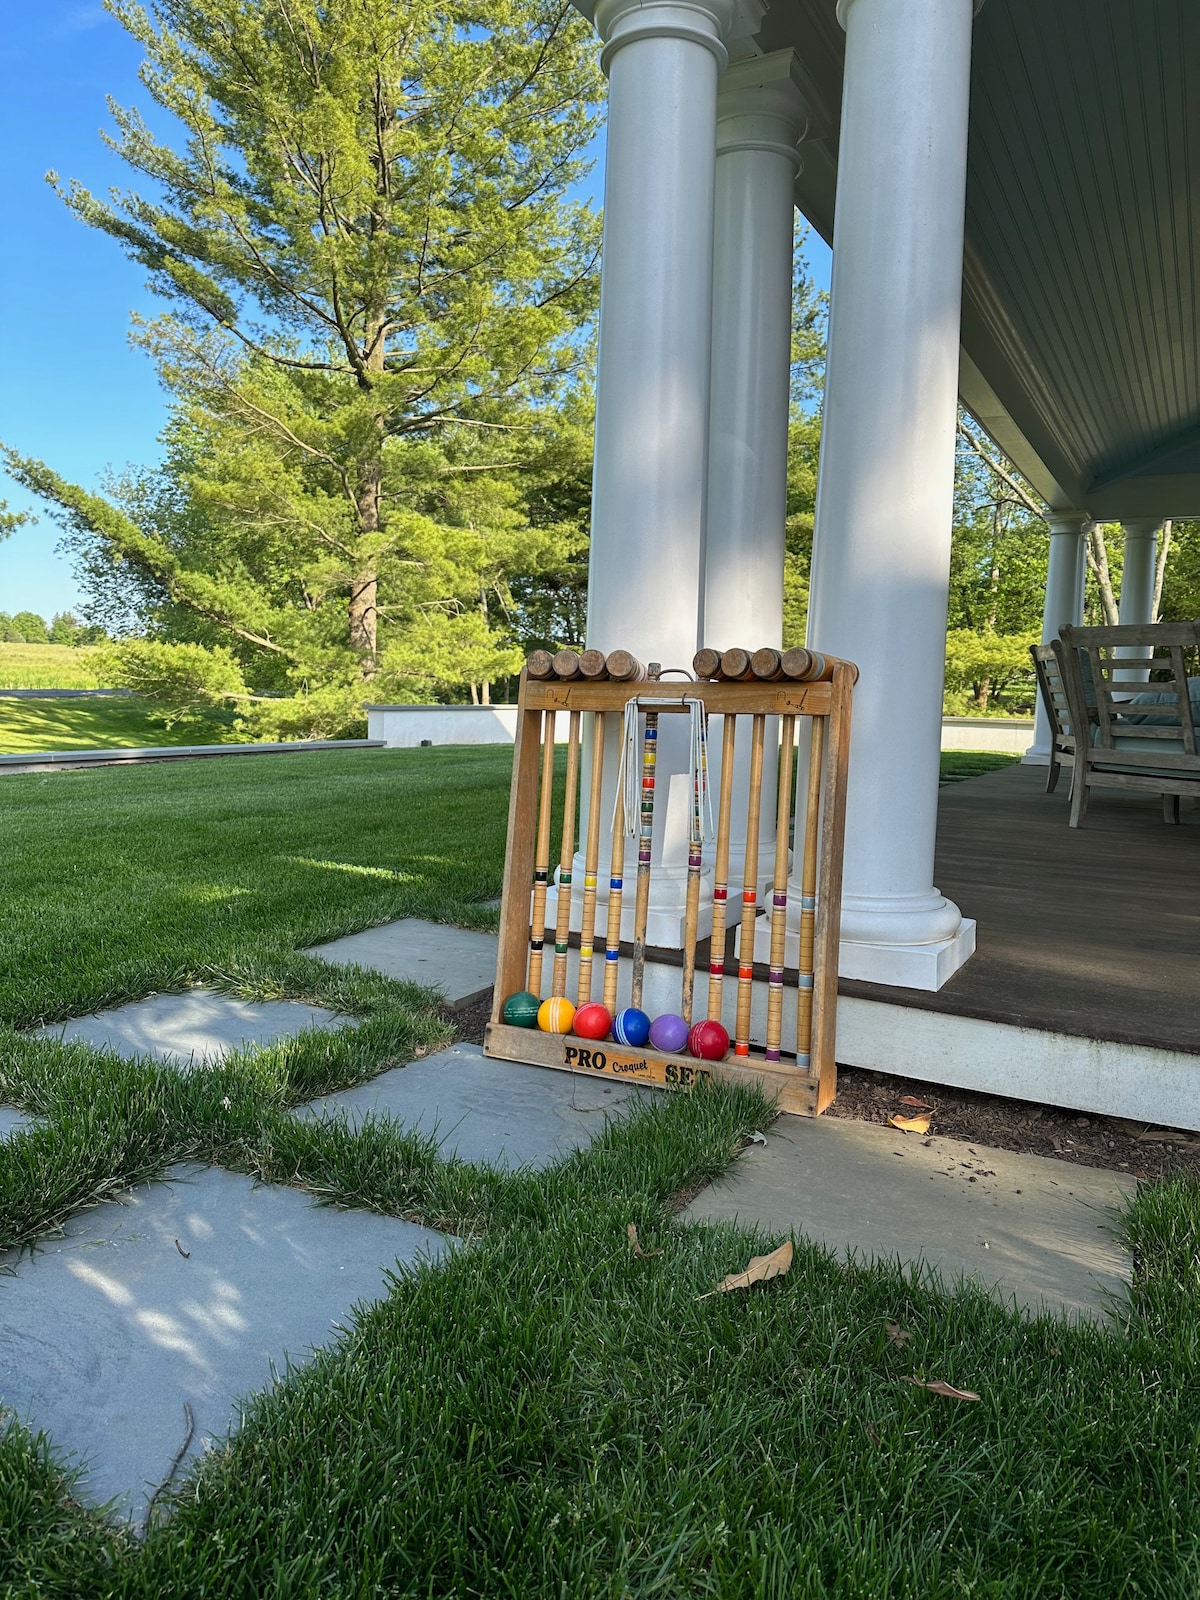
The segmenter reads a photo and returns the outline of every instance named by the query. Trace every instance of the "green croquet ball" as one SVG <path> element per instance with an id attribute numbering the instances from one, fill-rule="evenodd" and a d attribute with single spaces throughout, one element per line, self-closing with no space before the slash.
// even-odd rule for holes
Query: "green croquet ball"
<path id="1" fill-rule="evenodd" d="M 512 995 L 505 1001 L 502 1012 L 504 1022 L 510 1025 L 528 1028 L 535 1027 L 540 1002 L 537 996 L 528 991 L 522 991 Z"/>

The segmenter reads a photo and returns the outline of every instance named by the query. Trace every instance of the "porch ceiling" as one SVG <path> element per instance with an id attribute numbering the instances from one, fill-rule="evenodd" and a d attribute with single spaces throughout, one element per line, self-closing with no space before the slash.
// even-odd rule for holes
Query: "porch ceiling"
<path id="1" fill-rule="evenodd" d="M 1078 506 L 1099 519 L 1200 515 L 1200 7 L 1195 0 L 987 0 L 974 26 L 960 393 L 968 408 L 1053 505 Z M 844 37 L 831 0 L 774 0 L 757 41 L 765 51 L 795 47 L 805 76 L 811 119 L 796 195 L 798 207 L 822 236 L 832 241 Z"/>

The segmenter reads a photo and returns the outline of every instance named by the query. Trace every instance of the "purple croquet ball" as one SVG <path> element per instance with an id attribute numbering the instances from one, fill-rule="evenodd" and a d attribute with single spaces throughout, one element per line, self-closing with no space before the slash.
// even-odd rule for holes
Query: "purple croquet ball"
<path id="1" fill-rule="evenodd" d="M 654 1048 L 671 1053 L 677 1053 L 683 1051 L 688 1038 L 689 1026 L 681 1016 L 668 1013 L 660 1016 L 652 1022 L 649 1033 L 649 1041 Z"/>

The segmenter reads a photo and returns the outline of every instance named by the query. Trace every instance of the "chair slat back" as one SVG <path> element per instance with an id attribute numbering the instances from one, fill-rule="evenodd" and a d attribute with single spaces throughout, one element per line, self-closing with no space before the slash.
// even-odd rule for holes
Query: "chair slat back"
<path id="1" fill-rule="evenodd" d="M 1089 628 L 1065 625 L 1051 647 L 1065 689 L 1071 720 L 1080 730 L 1090 722 L 1097 730 L 1088 743 L 1089 759 L 1111 765 L 1152 766 L 1187 771 L 1200 767 L 1189 677 L 1200 683 L 1200 621 L 1151 625 L 1125 625 Z M 1162 750 L 1147 751 L 1145 741 L 1163 744 Z M 1145 699 L 1153 694 L 1158 704 Z"/>
<path id="2" fill-rule="evenodd" d="M 1043 704 L 1052 728 L 1055 743 L 1070 747 L 1074 736 L 1067 693 L 1061 669 L 1051 644 L 1036 644 L 1029 647 Z"/>

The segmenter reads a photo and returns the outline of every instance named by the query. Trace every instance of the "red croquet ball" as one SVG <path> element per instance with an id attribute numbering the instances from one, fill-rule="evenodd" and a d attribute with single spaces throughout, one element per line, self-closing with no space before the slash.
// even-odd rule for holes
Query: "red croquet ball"
<path id="1" fill-rule="evenodd" d="M 688 1036 L 687 1047 L 690 1054 L 700 1059 L 717 1061 L 724 1059 L 730 1049 L 730 1037 L 726 1029 L 720 1022 L 713 1020 L 702 1020 L 693 1025 Z"/>
<path id="2" fill-rule="evenodd" d="M 604 1040 L 611 1030 L 611 1015 L 603 1004 L 592 1002 L 583 1005 L 575 1013 L 573 1030 L 576 1035 L 587 1039 Z"/>

